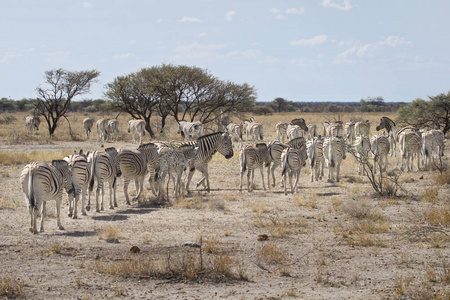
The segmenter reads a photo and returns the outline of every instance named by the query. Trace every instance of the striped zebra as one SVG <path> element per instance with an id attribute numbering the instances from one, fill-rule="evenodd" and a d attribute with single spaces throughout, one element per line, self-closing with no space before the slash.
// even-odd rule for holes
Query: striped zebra
<path id="1" fill-rule="evenodd" d="M 420 171 L 420 156 L 422 148 L 422 139 L 420 135 L 416 132 L 409 130 L 405 130 L 399 134 L 399 143 L 400 153 L 402 158 L 402 162 L 401 167 L 403 171 L 404 167 L 404 162 L 406 159 L 407 169 L 408 172 L 413 170 L 413 164 L 414 156 L 418 157 L 417 158 L 417 167 Z"/>
<path id="2" fill-rule="evenodd" d="M 292 120 L 291 120 L 290 124 L 293 125 L 301 126 L 299 127 L 306 132 L 308 131 L 308 126 L 306 124 L 305 120 L 302 118 L 297 118 Z"/>
<path id="3" fill-rule="evenodd" d="M 370 132 L 370 127 L 372 122 L 371 122 L 368 120 L 364 121 L 360 121 L 356 122 L 354 128 L 356 138 L 358 136 L 362 136 L 368 138 L 369 138 Z"/>
<path id="4" fill-rule="evenodd" d="M 286 132 L 288 140 L 291 140 L 300 137 L 305 137 L 306 133 L 300 126 L 296 125 L 288 125 Z"/>
<path id="5" fill-rule="evenodd" d="M 342 136 L 343 132 L 343 126 L 342 121 L 337 121 L 333 123 L 325 122 L 322 123 L 324 130 L 324 136 L 328 138 Z"/>
<path id="6" fill-rule="evenodd" d="M 95 120 L 92 118 L 88 117 L 88 118 L 83 119 L 83 125 L 85 132 L 86 138 L 89 138 L 91 131 L 93 125 Z"/>
<path id="7" fill-rule="evenodd" d="M 345 140 L 341 137 L 329 137 L 324 139 L 323 149 L 324 148 L 325 161 L 329 170 L 328 175 L 328 182 L 340 182 L 340 167 L 342 160 L 346 159 L 346 151 Z"/>
<path id="8" fill-rule="evenodd" d="M 248 126 L 243 126 L 245 127 L 246 137 L 246 144 L 248 141 L 248 137 L 250 133 L 250 135 L 252 139 L 252 145 L 253 145 L 259 140 L 263 141 L 263 127 L 261 123 L 253 122 L 250 123 L 246 125 Z"/>
<path id="9" fill-rule="evenodd" d="M 354 142 L 351 146 L 354 152 L 353 152 L 357 160 L 359 166 L 358 170 L 358 174 L 360 175 L 364 175 L 365 174 L 364 165 L 368 165 L 368 154 L 371 150 L 371 142 L 367 137 L 363 136 L 357 136 Z M 374 149 L 379 153 L 380 152 L 376 150 L 376 146 Z"/>
<path id="10" fill-rule="evenodd" d="M 132 198 L 132 202 L 138 200 L 143 191 L 144 179 L 146 174 L 150 173 L 150 179 L 149 177 L 150 184 L 153 194 L 157 195 L 155 179 L 154 180 L 159 168 L 159 162 L 158 147 L 153 143 L 145 143 L 147 144 L 142 144 L 136 149 L 129 149 L 121 148 L 118 155 L 120 169 L 124 182 L 124 192 L 127 204 L 130 205 L 130 202 L 128 194 L 128 188 L 130 180 L 134 180 L 136 188 L 137 195 Z"/>
<path id="11" fill-rule="evenodd" d="M 263 159 L 264 168 L 265 166 L 267 169 L 267 176 L 268 186 L 270 189 L 270 166 L 272 162 L 272 158 L 269 152 L 269 148 L 268 144 L 264 143 L 257 143 L 255 146 L 260 152 Z"/>
<path id="12" fill-rule="evenodd" d="M 25 124 L 26 130 L 30 133 L 34 132 L 34 134 L 37 134 L 39 128 L 40 122 L 40 118 L 37 116 L 26 116 L 25 119 Z"/>
<path id="13" fill-rule="evenodd" d="M 132 142 L 133 144 L 136 143 L 135 134 L 136 133 L 138 134 L 140 139 L 139 144 L 142 144 L 142 136 L 145 136 L 145 121 L 143 120 L 137 119 L 139 120 L 129 120 L 128 122 L 128 126 L 127 131 L 132 134 Z"/>
<path id="14" fill-rule="evenodd" d="M 67 156 L 63 159 L 68 163 L 69 168 L 71 172 L 74 189 L 74 193 L 69 196 L 69 212 L 68 216 L 77 219 L 77 205 L 81 193 L 81 205 L 82 215 L 87 215 L 85 208 L 85 202 L 87 190 L 89 184 L 90 170 L 88 166 L 87 160 L 87 156 L 81 151 L 77 154 L 75 150 L 75 154 Z"/>
<path id="15" fill-rule="evenodd" d="M 158 151 L 160 166 L 158 174 L 158 196 L 160 199 L 164 199 L 166 195 L 168 198 L 168 190 L 165 195 L 164 188 L 164 183 L 166 175 L 169 175 L 169 181 L 171 177 L 174 182 L 174 191 L 175 197 L 181 196 L 182 192 L 182 173 L 186 170 L 187 166 L 187 160 L 183 151 L 181 148 L 175 145 L 165 145 L 158 147 Z M 193 149 L 192 145 L 187 145 L 189 146 Z"/>
<path id="16" fill-rule="evenodd" d="M 307 125 L 308 131 L 307 129 L 308 134 L 307 137 L 309 139 L 313 139 L 314 137 L 318 137 L 317 129 L 317 125 L 315 124 L 309 124 Z"/>
<path id="17" fill-rule="evenodd" d="M 228 123 L 229 124 L 231 123 L 229 115 L 225 114 L 224 115 L 222 111 L 221 110 L 221 114 L 219 118 L 218 119 L 218 131 L 223 132 L 227 130 Z"/>
<path id="18" fill-rule="evenodd" d="M 290 124 L 285 122 L 278 122 L 276 125 L 277 140 L 283 143 L 285 142 L 285 138 L 287 137 L 287 129 Z"/>
<path id="19" fill-rule="evenodd" d="M 445 137 L 443 132 L 439 130 L 429 130 L 422 133 L 422 149 L 421 151 L 423 164 L 425 168 L 430 168 L 431 164 L 435 165 L 435 160 L 444 155 L 444 147 Z"/>
<path id="20" fill-rule="evenodd" d="M 94 151 L 88 155 L 88 164 L 90 164 L 90 173 L 89 184 L 88 203 L 86 209 L 90 211 L 90 196 L 94 186 L 95 178 L 97 182 L 96 197 L 96 212 L 104 211 L 104 183 L 109 183 L 109 209 L 114 209 L 117 205 L 116 193 L 117 179 L 121 174 L 119 166 L 118 153 L 116 149 L 112 147 L 105 149 L 105 152 Z M 98 200 L 100 191 L 101 193 L 101 199 L 100 208 Z"/>
<path id="21" fill-rule="evenodd" d="M 182 135 L 184 137 L 185 141 L 190 141 L 191 137 L 197 136 L 195 137 L 200 138 L 203 134 L 204 127 L 202 123 L 198 121 L 194 122 L 180 121 L 178 123 L 178 129 L 177 133 Z"/>
<path id="22" fill-rule="evenodd" d="M 107 125 L 107 132 L 111 139 L 111 141 L 117 141 L 119 134 L 119 123 L 117 119 L 109 119 Z"/>
<path id="23" fill-rule="evenodd" d="M 57 225 L 60 230 L 64 230 L 64 229 L 60 221 L 60 214 L 61 202 L 64 188 L 68 194 L 73 193 L 73 187 L 71 174 L 67 162 L 63 160 L 53 160 L 51 164 L 41 162 L 39 163 L 34 162 L 27 165 L 23 169 L 20 177 L 20 181 L 30 215 L 31 219 L 30 231 L 35 234 L 38 233 L 37 226 L 38 210 L 41 209 L 41 219 L 39 232 L 44 232 L 44 222 L 46 201 L 55 199 L 56 203 Z"/>
<path id="24" fill-rule="evenodd" d="M 353 144 L 353 143 L 355 139 L 355 122 L 353 121 L 348 121 L 350 122 L 346 122 L 344 128 L 345 132 L 346 140 L 349 144 Z"/>
<path id="25" fill-rule="evenodd" d="M 264 165 L 264 155 L 261 148 L 254 146 L 248 145 L 241 149 L 240 154 L 240 192 L 242 191 L 243 175 L 247 170 L 247 188 L 248 192 L 253 192 L 254 176 L 254 169 L 260 169 L 261 177 L 262 181 L 263 189 L 266 190 L 263 171 Z"/>
<path id="26" fill-rule="evenodd" d="M 236 144 L 238 149 L 240 149 L 242 147 L 243 139 L 242 135 L 243 131 L 243 125 L 241 124 L 229 123 L 226 128 L 226 130 L 230 136 L 234 137 L 236 138 L 238 142 Z"/>
<path id="27" fill-rule="evenodd" d="M 380 172 L 386 170 L 388 161 L 387 157 L 390 150 L 390 143 L 389 138 L 383 135 L 373 135 L 370 141 L 371 150 L 373 159 L 374 160 L 373 169 L 374 174 L 376 174 L 376 167 L 378 164 L 381 169 Z M 384 159 L 384 164 L 383 162 Z"/>
<path id="28" fill-rule="evenodd" d="M 108 123 L 109 119 L 106 119 L 102 118 L 96 121 L 97 137 L 97 142 L 101 141 L 103 144 L 107 138 L 108 134 Z"/>
<path id="29" fill-rule="evenodd" d="M 306 144 L 304 144 L 298 149 L 289 147 L 283 150 L 281 157 L 282 169 L 282 173 L 284 185 L 284 191 L 287 196 L 287 185 L 286 176 L 288 175 L 292 194 L 293 193 L 297 193 L 298 183 L 300 177 L 301 167 L 305 166 L 307 157 Z M 296 183 L 292 184 L 292 178 L 295 173 L 295 182 Z"/>
<path id="30" fill-rule="evenodd" d="M 396 156 L 397 152 L 397 145 L 398 139 L 396 123 L 389 118 L 387 117 L 383 117 L 380 119 L 380 123 L 376 126 L 376 130 L 379 131 L 383 129 L 387 130 L 390 147 L 390 156 Z"/>
<path id="31" fill-rule="evenodd" d="M 195 170 L 199 170 L 203 176 L 201 180 L 197 184 L 197 188 L 201 183 L 206 188 L 207 192 L 210 192 L 210 186 L 208 170 L 208 165 L 211 160 L 213 155 L 217 152 L 221 153 L 226 159 L 230 159 L 234 155 L 232 143 L 230 135 L 227 133 L 217 132 L 200 137 L 197 141 L 188 142 L 196 148 L 195 155 L 189 164 L 189 172 L 186 184 L 186 192 L 188 196 L 190 194 L 189 185 L 194 174 Z"/>
<path id="32" fill-rule="evenodd" d="M 307 141 L 306 146 L 307 144 L 307 154 L 310 161 L 311 177 L 311 183 L 315 179 L 316 181 L 320 179 L 324 176 L 324 169 L 325 161 L 323 151 L 323 141 L 324 143 L 323 137 L 319 136 L 311 139 Z"/>

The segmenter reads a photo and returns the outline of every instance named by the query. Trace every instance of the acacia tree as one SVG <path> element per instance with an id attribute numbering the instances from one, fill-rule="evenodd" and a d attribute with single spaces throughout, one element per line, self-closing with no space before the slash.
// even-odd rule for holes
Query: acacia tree
<path id="1" fill-rule="evenodd" d="M 155 135 L 151 127 L 150 121 L 152 114 L 155 110 L 158 104 L 160 99 L 159 95 L 155 92 L 152 79 L 153 69 L 143 69 L 138 72 L 125 76 L 119 76 L 115 78 L 113 82 L 106 85 L 106 90 L 105 95 L 115 103 L 115 107 L 130 114 L 135 119 L 143 119 L 146 125 L 145 128 L 153 139 Z"/>
<path id="2" fill-rule="evenodd" d="M 446 94 L 442 93 L 436 96 L 429 96 L 430 101 L 426 101 L 420 98 L 415 100 L 408 105 L 403 107 L 398 110 L 398 123 L 410 125 L 419 128 L 426 127 L 442 129 L 445 135 L 450 129 L 450 91 Z"/>
<path id="3" fill-rule="evenodd" d="M 50 70 L 45 72 L 45 82 L 48 87 L 47 88 L 37 87 L 36 90 L 38 94 L 36 110 L 37 114 L 43 116 L 47 123 L 50 137 L 52 138 L 57 127 L 59 119 L 65 115 L 70 104 L 73 98 L 79 95 L 85 94 L 90 92 L 91 83 L 96 82 L 96 78 L 100 75 L 100 72 L 96 70 L 90 70 L 75 72 L 65 70 L 60 68 L 61 69 Z"/>

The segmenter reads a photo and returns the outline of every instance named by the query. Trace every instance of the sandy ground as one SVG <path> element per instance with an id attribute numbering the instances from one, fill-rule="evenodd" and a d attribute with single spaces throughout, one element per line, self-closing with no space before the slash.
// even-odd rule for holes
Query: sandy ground
<path id="1" fill-rule="evenodd" d="M 48 216 L 45 221 L 45 232 L 34 235 L 29 232 L 29 216 L 18 181 L 23 164 L 11 166 L 0 165 L 0 278 L 6 278 L 23 288 L 19 296 L 31 299 L 89 299 L 112 298 L 143 299 L 216 299 L 220 298 L 241 299 L 376 299 L 419 298 L 426 299 L 426 295 L 449 297 L 449 226 L 429 223 L 425 214 L 434 208 L 449 209 L 449 186 L 436 184 L 433 178 L 438 172 L 426 171 L 403 173 L 400 178 L 403 190 L 400 197 L 378 197 L 365 177 L 357 175 L 355 160 L 350 156 L 343 162 L 341 183 L 330 183 L 325 181 L 311 182 L 308 168 L 302 170 L 299 193 L 284 195 L 277 169 L 277 186 L 263 191 L 259 171 L 255 175 L 256 189 L 253 193 L 239 192 L 239 160 L 236 154 L 228 161 L 218 153 L 210 164 L 211 193 L 194 190 L 192 198 L 176 200 L 170 190 L 170 203 L 158 201 L 146 188 L 144 200 L 129 206 L 125 204 L 121 179 L 117 191 L 119 207 L 99 212 L 89 211 L 87 216 L 79 215 L 78 220 L 67 217 L 66 195 L 62 211 L 63 231 L 57 229 L 53 203 L 49 203 Z M 212 261 L 220 256 L 232 258 L 229 270 L 239 278 L 212 275 L 220 272 L 209 269 L 210 274 L 200 274 L 196 280 L 176 276 L 157 276 L 114 274 L 104 273 L 99 267 L 112 263 L 142 260 L 152 257 L 163 259 L 173 256 L 199 255 L 200 249 L 184 246 L 186 242 L 201 243 L 203 248 L 202 257 L 205 261 Z M 92 149 L 97 146 L 83 142 L 79 143 L 56 142 L 52 145 L 16 145 L 4 147 L 0 150 L 47 150 L 68 149 L 80 144 L 85 149 Z M 109 240 L 100 234 L 108 228 L 115 231 L 116 240 Z M 423 201 L 426 190 L 438 191 L 431 201 Z M 397 168 L 398 158 L 390 158 L 389 171 Z M 135 254 L 129 253 L 132 246 L 139 246 L 140 252 Z M 258 235 L 267 234 L 268 240 L 258 241 Z M 200 178 L 196 173 L 194 183 Z"/>

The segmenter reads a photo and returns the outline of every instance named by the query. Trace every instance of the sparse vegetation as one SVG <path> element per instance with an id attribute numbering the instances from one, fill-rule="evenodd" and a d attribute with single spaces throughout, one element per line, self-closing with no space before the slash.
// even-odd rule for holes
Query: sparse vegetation
<path id="1" fill-rule="evenodd" d="M 0 295 L 1 297 L 5 297 L 6 299 L 21 298 L 25 296 L 24 293 L 24 286 L 23 282 L 16 280 L 11 279 L 7 277 L 0 277 Z"/>

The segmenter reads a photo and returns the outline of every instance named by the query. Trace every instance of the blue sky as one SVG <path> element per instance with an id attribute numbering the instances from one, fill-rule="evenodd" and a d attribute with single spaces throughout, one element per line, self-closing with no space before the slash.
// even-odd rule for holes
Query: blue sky
<path id="1" fill-rule="evenodd" d="M 104 86 L 118 76 L 136 72 L 143 68 L 167 63 L 200 67 L 222 80 L 229 80 L 239 84 L 248 83 L 256 88 L 259 101 L 271 101 L 279 96 L 290 101 L 358 101 L 363 98 L 381 96 L 387 101 L 409 101 L 448 92 L 450 87 L 450 1 L 394 0 L 298 0 L 294 1 L 272 0 L 90 0 L 83 1 L 72 0 L 1 0 L 0 5 L 1 16 L 0 21 L 0 96 L 14 99 L 33 98 L 37 96 L 35 88 L 44 83 L 44 71 L 61 68 L 73 71 L 96 69 L 102 73 L 90 94 L 83 95 L 78 100 L 103 98 Z"/>

